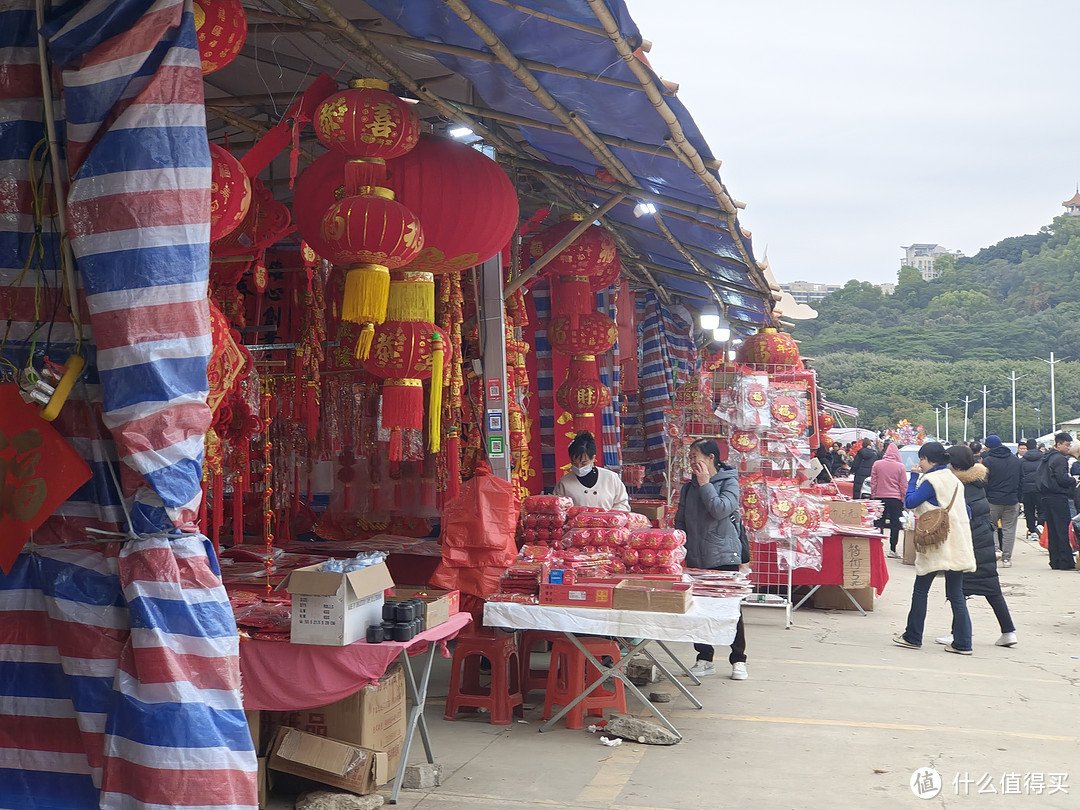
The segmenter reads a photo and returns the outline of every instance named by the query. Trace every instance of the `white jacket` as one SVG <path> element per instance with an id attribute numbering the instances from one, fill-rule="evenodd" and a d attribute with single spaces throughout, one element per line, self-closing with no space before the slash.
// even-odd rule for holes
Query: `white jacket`
<path id="1" fill-rule="evenodd" d="M 945 571 L 974 572 L 977 568 L 962 482 L 949 469 L 945 468 L 920 475 L 916 482 L 918 486 L 925 481 L 930 483 L 940 506 L 947 507 L 955 495 L 949 514 L 949 531 L 946 540 L 940 544 L 925 551 L 917 551 L 915 561 L 916 574 L 921 576 L 932 572 Z M 928 500 L 914 509 L 916 516 L 935 508 Z"/>
<path id="2" fill-rule="evenodd" d="M 553 495 L 572 498 L 575 506 L 584 507 L 599 507 L 611 510 L 630 511 L 628 492 L 620 477 L 609 469 L 597 467 L 598 477 L 595 486 L 586 489 L 573 471 L 568 473 L 554 486 Z"/>

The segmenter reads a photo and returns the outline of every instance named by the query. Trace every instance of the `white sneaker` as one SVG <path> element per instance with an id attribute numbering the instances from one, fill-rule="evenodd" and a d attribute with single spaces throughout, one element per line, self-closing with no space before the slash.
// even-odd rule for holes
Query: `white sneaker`
<path id="1" fill-rule="evenodd" d="M 1015 632 L 1009 632 L 1007 633 L 1003 633 L 995 643 L 996 646 L 1007 647 L 1011 647 L 1017 645 L 1017 637 Z"/>
<path id="2" fill-rule="evenodd" d="M 1037 542 L 1040 538 L 1040 534 L 1033 532 L 1029 533 L 1027 538 L 1029 542 Z"/>
<path id="3" fill-rule="evenodd" d="M 698 659 L 694 666 L 690 668 L 690 672 L 697 677 L 701 677 L 705 676 L 714 675 L 716 671 L 714 663 L 710 661 L 705 661 Z"/>
<path id="4" fill-rule="evenodd" d="M 951 634 L 935 638 L 936 643 L 947 646 L 952 644 L 953 640 L 953 636 Z"/>
<path id="5" fill-rule="evenodd" d="M 1001 560 L 1001 564 L 1003 568 L 1011 568 L 1012 566 L 1011 560 L 1007 559 Z"/>
<path id="6" fill-rule="evenodd" d="M 746 680 L 748 677 L 748 673 L 746 665 L 744 662 L 737 662 L 732 665 L 732 669 L 731 680 Z"/>

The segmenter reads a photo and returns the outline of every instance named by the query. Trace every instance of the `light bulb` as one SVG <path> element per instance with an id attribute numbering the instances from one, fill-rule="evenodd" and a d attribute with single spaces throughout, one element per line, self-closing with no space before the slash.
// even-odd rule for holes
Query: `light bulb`
<path id="1" fill-rule="evenodd" d="M 719 328 L 721 324 L 721 319 L 719 311 L 715 305 L 707 305 L 702 310 L 699 317 L 701 328 L 706 331 L 714 330 Z"/>
<path id="2" fill-rule="evenodd" d="M 731 336 L 731 331 L 729 327 L 720 327 L 713 330 L 713 337 L 714 341 L 723 343 L 728 341 Z"/>

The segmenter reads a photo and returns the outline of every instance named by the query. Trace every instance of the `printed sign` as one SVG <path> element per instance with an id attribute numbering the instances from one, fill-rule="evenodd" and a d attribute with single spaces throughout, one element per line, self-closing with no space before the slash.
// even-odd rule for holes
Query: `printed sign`
<path id="1" fill-rule="evenodd" d="M 488 400 L 502 400 L 502 381 L 497 378 L 488 378 L 486 386 Z"/>
<path id="2" fill-rule="evenodd" d="M 498 433 L 503 431 L 503 415 L 501 411 L 495 410 L 489 410 L 487 413 L 487 429 L 488 433 Z"/>
<path id="3" fill-rule="evenodd" d="M 489 458 L 505 458 L 505 442 L 503 436 L 490 436 L 488 439 L 488 454 Z"/>

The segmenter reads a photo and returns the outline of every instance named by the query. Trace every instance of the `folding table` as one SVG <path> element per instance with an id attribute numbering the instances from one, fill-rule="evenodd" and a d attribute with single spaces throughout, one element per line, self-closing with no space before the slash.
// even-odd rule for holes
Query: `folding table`
<path id="1" fill-rule="evenodd" d="M 625 671 L 632 657 L 639 653 L 646 655 L 669 681 L 699 710 L 702 705 L 653 654 L 647 647 L 656 643 L 696 685 L 701 683 L 668 647 L 666 642 L 688 642 L 727 647 L 734 639 L 741 608 L 741 597 L 695 597 L 690 610 L 682 614 L 490 602 L 485 605 L 484 622 L 486 626 L 562 632 L 598 671 L 600 676 L 574 700 L 540 728 L 541 732 L 550 730 L 569 711 L 610 677 L 616 677 L 668 729 L 681 740 L 682 736 L 670 721 L 628 678 Z M 597 660 L 581 643 L 576 634 L 614 637 L 625 651 L 619 660 L 609 667 Z"/>

